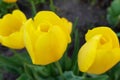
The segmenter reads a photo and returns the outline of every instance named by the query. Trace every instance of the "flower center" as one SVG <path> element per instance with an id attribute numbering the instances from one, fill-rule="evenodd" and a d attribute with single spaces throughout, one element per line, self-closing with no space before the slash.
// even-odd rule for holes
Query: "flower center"
<path id="1" fill-rule="evenodd" d="M 47 23 L 43 23 L 39 25 L 40 29 L 40 31 L 44 32 L 48 32 L 50 27 L 51 27 L 51 24 Z"/>
<path id="2" fill-rule="evenodd" d="M 103 36 L 100 40 L 100 44 L 102 45 L 106 43 L 107 42 L 105 38 Z"/>

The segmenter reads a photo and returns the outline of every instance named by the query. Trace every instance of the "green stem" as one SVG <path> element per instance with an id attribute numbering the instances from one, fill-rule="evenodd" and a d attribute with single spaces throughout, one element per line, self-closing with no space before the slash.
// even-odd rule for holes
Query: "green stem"
<path id="1" fill-rule="evenodd" d="M 32 9 L 32 16 L 34 17 L 36 13 L 37 13 L 35 4 L 34 0 L 30 0 L 31 5 Z"/>
<path id="2" fill-rule="evenodd" d="M 17 3 L 14 4 L 17 9 L 19 9 L 19 5 L 18 7 Z"/>
<path id="3" fill-rule="evenodd" d="M 82 77 L 84 80 L 87 76 L 87 73 L 83 73 Z"/>
<path id="4" fill-rule="evenodd" d="M 57 67 L 61 76 L 62 76 L 63 80 L 65 80 L 63 73 L 61 66 L 59 62 L 56 62 L 55 64 Z"/>
<path id="5" fill-rule="evenodd" d="M 93 7 L 97 2 L 97 0 L 89 0 L 92 2 L 90 2 Z"/>
<path id="6" fill-rule="evenodd" d="M 56 11 L 56 7 L 54 5 L 53 0 L 50 0 L 50 8 L 54 13 Z"/>

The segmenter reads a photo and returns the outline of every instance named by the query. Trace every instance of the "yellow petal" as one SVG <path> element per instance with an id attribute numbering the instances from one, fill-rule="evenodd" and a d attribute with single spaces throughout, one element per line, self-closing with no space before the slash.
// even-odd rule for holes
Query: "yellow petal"
<path id="1" fill-rule="evenodd" d="M 68 40 L 68 44 L 69 43 L 71 42 L 70 32 L 71 34 L 72 28 L 72 23 L 68 21 L 66 20 L 68 19 L 62 18 L 61 19 L 62 23 L 61 21 L 62 25 L 61 23 L 61 28 L 66 32 L 66 36 Z"/>
<path id="2" fill-rule="evenodd" d="M 65 27 L 66 25 L 67 30 L 66 31 L 70 34 L 72 30 L 72 23 L 70 22 L 65 18 L 61 18 L 61 19 L 63 23 Z"/>
<path id="3" fill-rule="evenodd" d="M 52 26 L 48 33 L 45 33 L 40 36 L 39 37 L 36 43 L 35 48 L 35 52 L 36 50 L 35 55 L 37 56 L 35 56 L 37 59 L 34 64 L 38 64 L 43 65 L 50 64 L 50 63 L 58 61 L 62 56 L 63 55 L 65 50 L 66 50 L 67 45 L 67 41 L 65 35 L 65 33 L 61 30 L 62 29 L 56 26 L 53 27 Z"/>
<path id="4" fill-rule="evenodd" d="M 18 31 L 19 31 L 23 24 L 26 20 L 26 18 L 24 14 L 20 11 L 18 10 L 14 10 L 12 14 L 7 14 L 2 18 L 4 19 L 0 19 L 0 35 L 4 36 L 8 36 L 12 33 Z M 18 17 L 18 15 L 19 15 L 19 16 Z"/>
<path id="5" fill-rule="evenodd" d="M 46 21 L 52 24 L 52 25 L 60 27 L 66 34 L 66 38 L 68 39 L 68 43 L 72 42 L 71 41 L 70 35 L 72 26 L 72 23 L 67 21 L 64 17 L 64 19 L 62 19 L 53 12 L 51 11 L 42 11 L 38 12 L 34 19 L 35 25 L 37 26 L 42 23 L 45 23 Z"/>
<path id="6" fill-rule="evenodd" d="M 14 10 L 12 14 L 19 22 L 20 23 L 22 24 L 26 21 L 26 17 L 22 11 L 18 10 Z"/>
<path id="7" fill-rule="evenodd" d="M 98 27 L 88 31 L 85 37 L 86 38 L 86 42 L 87 41 L 93 37 L 93 36 L 97 35 L 101 35 L 105 37 L 105 38 L 109 40 L 106 41 L 112 40 L 113 47 L 119 47 L 119 42 L 117 36 L 109 27 L 101 26 L 102 27 Z"/>
<path id="8" fill-rule="evenodd" d="M 3 0 L 4 2 L 9 3 L 14 3 L 18 0 Z"/>
<path id="9" fill-rule="evenodd" d="M 98 46 L 100 38 L 101 38 L 101 35 L 97 35 L 95 36 L 88 41 L 83 45 L 79 51 L 78 56 L 78 64 L 80 71 L 85 72 L 86 72 L 93 63 L 95 59 L 96 55 L 97 46 Z"/>
<path id="10" fill-rule="evenodd" d="M 113 66 L 119 62 L 120 58 L 120 48 L 116 48 L 114 49 L 110 50 L 112 51 L 101 50 L 97 50 L 96 58 L 95 58 L 94 62 L 87 72 L 90 73 L 97 74 L 101 74 L 112 68 Z"/>
<path id="11" fill-rule="evenodd" d="M 32 61 L 34 64 L 36 60 L 35 55 L 35 50 L 34 52 L 35 48 L 34 50 L 35 46 L 35 43 L 38 37 L 39 33 L 38 34 L 33 25 L 33 23 L 32 19 L 30 19 L 25 23 L 24 28 L 24 38 L 25 46 L 30 55 L 31 59 L 32 57 Z"/>
<path id="12" fill-rule="evenodd" d="M 19 30 L 21 26 L 21 25 L 18 20 L 17 20 L 10 14 L 6 14 L 8 15 L 5 15 L 0 23 L 0 35 L 5 36 L 7 36 L 16 31 L 20 31 Z"/>
<path id="13" fill-rule="evenodd" d="M 8 47 L 15 49 L 19 49 L 24 48 L 23 37 L 22 33 L 18 32 L 14 32 L 16 33 L 12 33 L 10 36 L 2 37 L 4 36 L 0 36 L 1 44 Z"/>
<path id="14" fill-rule="evenodd" d="M 40 25 L 38 24 L 45 22 L 43 21 L 47 21 L 54 25 L 59 24 L 60 24 L 60 19 L 54 12 L 50 11 L 42 11 L 38 12 L 34 18 L 34 21 L 36 25 Z"/>
<path id="15" fill-rule="evenodd" d="M 0 34 L 0 44 L 1 42 L 2 36 Z"/>

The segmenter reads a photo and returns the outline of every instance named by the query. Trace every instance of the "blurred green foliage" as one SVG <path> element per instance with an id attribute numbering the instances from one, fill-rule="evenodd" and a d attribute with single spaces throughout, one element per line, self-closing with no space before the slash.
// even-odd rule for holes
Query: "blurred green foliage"
<path id="1" fill-rule="evenodd" d="M 10 12 L 17 7 L 15 3 L 6 3 L 1 0 L 0 1 L 0 17 L 1 17 L 5 14 Z"/>
<path id="2" fill-rule="evenodd" d="M 110 24 L 114 27 L 118 26 L 120 23 L 120 0 L 113 0 L 113 2 L 112 2 L 110 7 L 108 8 L 107 15 L 107 19 L 109 23 Z"/>

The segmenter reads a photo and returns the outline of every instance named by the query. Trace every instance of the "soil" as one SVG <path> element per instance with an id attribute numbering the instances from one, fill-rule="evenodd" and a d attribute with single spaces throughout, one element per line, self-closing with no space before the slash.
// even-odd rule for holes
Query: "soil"
<path id="1" fill-rule="evenodd" d="M 110 4 L 112 0 L 95 0 L 97 1 L 96 4 L 92 5 L 90 2 L 90 0 L 61 0 L 63 1 L 59 0 L 54 0 L 55 5 L 57 10 L 57 14 L 61 16 L 62 17 L 66 17 L 66 18 L 74 23 L 76 19 L 77 18 L 78 18 L 78 22 L 77 27 L 79 31 L 79 34 L 81 34 L 80 37 L 80 47 L 85 41 L 84 37 L 85 33 L 89 30 L 88 29 L 94 28 L 92 27 L 103 26 L 109 26 L 109 25 L 106 19 L 107 9 L 109 5 L 110 7 Z M 70 48 L 73 49 L 73 46 Z"/>
<path id="2" fill-rule="evenodd" d="M 78 27 L 81 32 L 84 32 L 85 30 L 85 33 L 87 29 L 93 26 L 93 27 L 98 26 L 104 25 L 108 25 L 107 21 L 106 20 L 106 9 L 108 8 L 103 6 L 97 5 L 92 6 L 90 3 L 78 0 L 62 0 L 64 1 L 59 0 L 55 0 L 55 5 L 57 8 L 57 12 L 60 16 L 65 17 L 71 21 L 74 22 L 75 19 L 78 18 L 79 18 L 77 27 Z"/>

